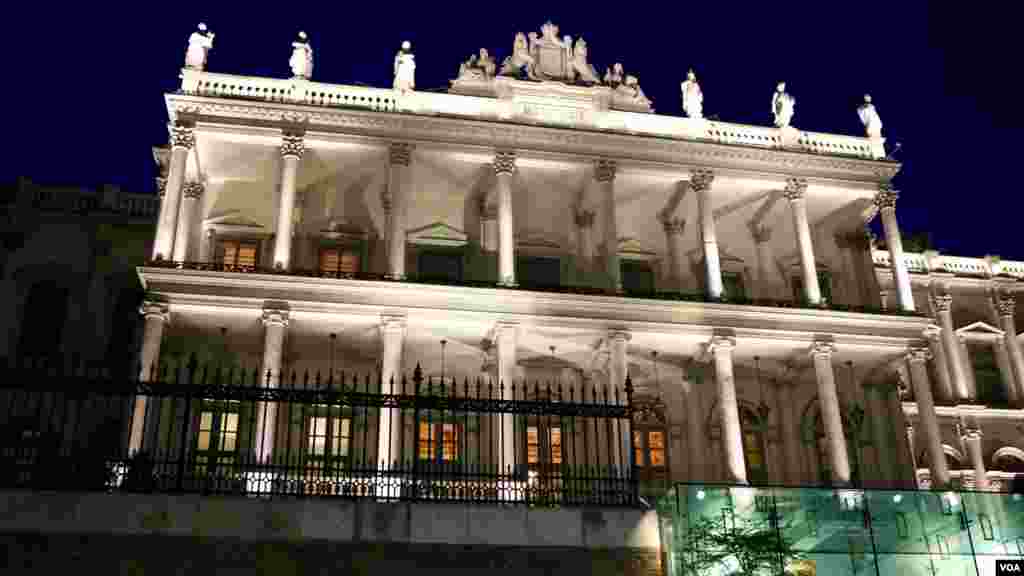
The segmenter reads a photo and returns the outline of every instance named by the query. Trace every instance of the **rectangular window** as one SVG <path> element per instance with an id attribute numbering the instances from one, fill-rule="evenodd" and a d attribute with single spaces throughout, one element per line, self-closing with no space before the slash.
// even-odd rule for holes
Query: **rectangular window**
<path id="1" fill-rule="evenodd" d="M 417 273 L 420 278 L 445 282 L 458 283 L 462 281 L 463 275 L 463 256 L 461 251 L 439 250 L 424 250 L 419 253 L 417 263 Z"/>
<path id="2" fill-rule="evenodd" d="M 831 302 L 832 291 L 831 290 L 831 273 L 826 271 L 819 271 L 817 275 L 821 295 L 823 302 L 827 303 Z M 802 275 L 796 275 L 792 277 L 793 297 L 795 302 L 806 302 L 806 297 L 804 289 L 803 279 Z"/>
<path id="3" fill-rule="evenodd" d="M 527 463 L 532 465 L 540 463 L 540 453 L 539 432 L 536 426 L 531 426 L 527 428 Z"/>
<path id="4" fill-rule="evenodd" d="M 312 465 L 318 467 L 324 463 L 332 463 L 336 464 L 348 458 L 351 440 L 351 420 L 345 416 L 325 415 L 310 416 L 307 421 L 307 455 Z"/>
<path id="5" fill-rule="evenodd" d="M 349 247 L 329 247 L 320 249 L 319 262 L 319 269 L 321 273 L 332 274 L 350 275 L 360 272 L 360 253 L 355 248 Z"/>
<path id="6" fill-rule="evenodd" d="M 256 266 L 259 246 L 259 241 L 227 240 L 220 240 L 218 244 L 218 251 L 220 255 L 220 263 L 227 266 L 252 267 Z"/>
<path id="7" fill-rule="evenodd" d="M 653 467 L 665 467 L 665 453 L 664 432 L 660 431 L 648 431 L 648 446 L 650 465 Z"/>
<path id="8" fill-rule="evenodd" d="M 459 460 L 460 429 L 456 423 L 430 422 L 424 420 L 419 422 L 418 449 L 418 456 L 420 460 L 450 462 Z"/>
<path id="9" fill-rule="evenodd" d="M 633 292 L 642 294 L 654 292 L 654 272 L 648 262 L 632 260 L 620 260 L 620 272 L 622 285 L 624 292 Z"/>
<path id="10" fill-rule="evenodd" d="M 643 433 L 639 430 L 634 430 L 633 434 L 634 458 L 635 466 L 642 467 L 646 465 L 643 440 Z"/>
<path id="11" fill-rule="evenodd" d="M 546 443 L 541 443 L 543 428 L 536 426 L 528 426 L 526 436 L 527 465 L 550 464 L 562 464 L 562 441 L 561 428 L 557 426 L 546 427 Z"/>
<path id="12" fill-rule="evenodd" d="M 734 272 L 722 272 L 723 288 L 723 295 L 726 300 L 733 300 L 737 301 L 746 299 L 745 289 L 742 274 Z"/>
<path id="13" fill-rule="evenodd" d="M 549 439 L 551 463 L 554 464 L 562 464 L 562 446 L 561 431 L 559 427 L 554 427 L 549 430 Z"/>
<path id="14" fill-rule="evenodd" d="M 549 286 L 559 286 L 561 282 L 561 259 L 550 257 L 522 257 L 517 259 L 516 279 L 519 284 L 527 287 L 532 286 L 542 287 Z"/>
<path id="15" fill-rule="evenodd" d="M 198 416 L 195 456 L 198 473 L 217 473 L 221 466 L 234 464 L 237 452 L 239 425 L 238 402 L 212 402 L 204 402 Z"/>

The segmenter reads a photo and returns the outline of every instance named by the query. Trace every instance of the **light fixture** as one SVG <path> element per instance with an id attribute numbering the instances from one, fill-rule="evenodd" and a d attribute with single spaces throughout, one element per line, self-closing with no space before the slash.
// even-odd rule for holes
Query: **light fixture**
<path id="1" fill-rule="evenodd" d="M 897 504 L 899 504 L 902 500 L 902 494 L 895 494 L 893 497 L 893 502 Z"/>
<path id="2" fill-rule="evenodd" d="M 703 489 L 699 489 L 696 493 L 696 498 L 699 500 L 704 500 L 704 499 L 706 495 L 705 491 Z"/>

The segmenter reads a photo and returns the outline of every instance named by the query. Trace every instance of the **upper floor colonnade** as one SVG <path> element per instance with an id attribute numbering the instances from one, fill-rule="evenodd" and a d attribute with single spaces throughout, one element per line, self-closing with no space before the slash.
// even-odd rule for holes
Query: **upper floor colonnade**
<path id="1" fill-rule="evenodd" d="M 195 125 L 178 121 L 171 125 L 170 157 L 166 165 L 158 227 L 152 255 L 154 260 L 195 260 L 212 260 L 213 254 L 207 229 L 199 233 L 200 219 L 195 215 L 204 189 L 203 178 L 187 167 L 187 159 L 196 142 Z M 590 194 L 596 204 L 592 210 L 575 205 L 572 221 L 577 227 L 581 257 L 607 276 L 612 290 L 622 290 L 619 248 L 621 240 L 617 179 L 623 169 L 631 170 L 635 160 L 581 155 L 569 161 L 587 167 Z M 387 255 L 386 275 L 397 280 L 406 277 L 407 222 L 414 192 L 412 172 L 417 160 L 417 149 L 430 147 L 409 141 L 387 141 L 372 145 L 387 147 L 387 176 L 382 201 L 386 221 L 383 232 Z M 481 210 L 481 223 L 494 222 L 496 230 L 497 280 L 505 285 L 517 285 L 514 197 L 516 190 L 512 183 L 524 156 L 532 159 L 538 152 L 525 149 L 503 148 L 476 152 L 475 157 L 489 157 L 492 190 L 485 194 L 495 200 L 494 210 Z M 658 170 L 678 175 L 678 184 L 696 197 L 696 217 L 705 295 L 713 301 L 725 297 L 717 221 L 723 208 L 714 204 L 720 171 L 711 168 L 659 166 Z M 301 160 L 312 145 L 300 127 L 279 131 L 277 145 L 281 158 L 275 175 L 277 204 L 271 266 L 283 270 L 293 269 L 293 246 L 297 186 L 302 170 Z M 793 250 L 798 256 L 803 300 L 812 307 L 824 304 L 815 255 L 814 236 L 807 209 L 808 198 L 814 197 L 816 181 L 793 175 L 782 180 L 778 195 L 787 201 L 795 239 Z M 902 311 L 915 310 L 895 213 L 896 192 L 885 182 L 878 184 L 872 201 L 882 219 Z M 672 213 L 674 207 L 651 214 L 652 223 L 665 231 L 667 268 L 676 278 L 691 267 L 690 256 L 683 249 L 681 238 L 686 221 Z M 771 231 L 758 224 L 757 217 L 748 224 L 760 257 L 761 246 L 771 237 Z M 771 266 L 759 263 L 759 277 Z M 189 245 L 196 237 L 201 239 L 198 248 Z"/>

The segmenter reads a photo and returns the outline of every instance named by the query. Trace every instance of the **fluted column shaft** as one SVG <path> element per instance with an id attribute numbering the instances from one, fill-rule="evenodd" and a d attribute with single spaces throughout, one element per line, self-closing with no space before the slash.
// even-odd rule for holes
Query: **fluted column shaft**
<path id="1" fill-rule="evenodd" d="M 956 400 L 962 400 L 970 397 L 965 366 L 965 360 L 959 340 L 954 328 L 951 310 L 952 298 L 949 294 L 933 296 L 932 301 L 940 328 L 943 345 L 946 355 L 947 363 L 952 381 L 952 385 Z"/>
<path id="2" fill-rule="evenodd" d="M 1018 341 L 1014 317 L 1015 305 L 1015 298 L 1010 295 L 998 295 L 997 300 L 997 309 L 1000 319 L 1000 326 L 1004 333 L 1004 345 L 1008 354 L 1014 377 L 1014 381 L 1009 384 L 1014 387 L 1014 394 L 1010 397 L 1020 403 L 1024 398 L 1024 354 Z"/>
<path id="3" fill-rule="evenodd" d="M 926 364 L 928 356 L 928 348 L 914 348 L 908 356 L 910 374 L 918 407 L 918 415 L 928 452 L 930 469 L 933 487 L 944 487 L 948 485 L 950 477 L 944 451 L 942 447 L 941 438 Z"/>
<path id="4" fill-rule="evenodd" d="M 497 325 L 495 331 L 499 383 L 502 400 L 512 400 L 516 374 L 517 358 L 518 325 L 514 323 L 508 323 L 502 322 Z M 514 414 L 501 414 L 500 419 L 500 427 L 498 440 L 500 448 L 498 464 L 501 475 L 513 472 L 513 466 L 518 463 L 515 452 L 515 427 Z"/>
<path id="5" fill-rule="evenodd" d="M 197 205 L 204 191 L 204 185 L 199 182 L 188 182 L 183 189 L 184 198 L 180 205 L 180 212 L 178 218 L 172 259 L 176 261 L 184 261 L 190 259 L 189 248 L 190 240 L 193 233 L 193 220 L 197 209 Z"/>
<path id="6" fill-rule="evenodd" d="M 662 223 L 666 236 L 666 242 L 668 265 L 668 275 L 671 283 L 678 289 L 682 289 L 683 285 L 682 280 L 684 269 L 685 271 L 683 240 L 683 234 L 685 227 L 685 221 L 678 218 L 663 218 Z"/>
<path id="7" fill-rule="evenodd" d="M 498 248 L 499 272 L 498 277 L 500 282 L 509 285 L 516 285 L 515 262 L 515 246 L 514 237 L 515 229 L 512 198 L 512 182 L 516 167 L 515 161 L 516 157 L 514 152 L 496 152 L 493 164 L 496 178 L 496 195 L 498 207 L 498 228 L 499 244 Z"/>
<path id="8" fill-rule="evenodd" d="M 890 260 L 901 309 L 905 311 L 914 311 L 915 307 L 911 287 L 909 273 L 903 257 L 903 250 L 901 237 L 895 213 L 895 204 L 899 194 L 887 184 L 882 184 L 875 198 L 875 202 L 879 209 L 882 220 L 886 243 L 890 253 Z"/>
<path id="9" fill-rule="evenodd" d="M 833 482 L 842 485 L 848 485 L 851 480 L 849 458 L 832 363 L 833 344 L 826 342 L 816 342 L 811 350 L 817 382 L 819 403 L 825 435 L 828 443 Z"/>
<path id="10" fill-rule="evenodd" d="M 203 237 L 200 244 L 200 249 L 199 260 L 202 262 L 210 262 L 214 260 L 216 251 L 215 249 L 216 235 L 215 229 L 210 229 L 204 230 Z"/>
<path id="11" fill-rule="evenodd" d="M 195 144 L 193 129 L 189 126 L 175 124 L 170 129 L 170 139 L 172 148 L 163 200 L 160 205 L 156 235 L 153 250 L 153 259 L 170 259 L 173 255 L 173 248 L 176 231 L 176 226 L 186 169 L 186 163 L 188 154 Z"/>
<path id="12" fill-rule="evenodd" d="M 138 376 L 140 381 L 147 382 L 155 380 L 159 374 L 159 359 L 164 328 L 169 318 L 169 309 L 166 304 L 155 302 L 145 302 L 139 309 L 144 318 L 144 327 L 142 347 L 139 362 L 140 369 Z M 128 446 L 130 456 L 147 447 L 152 438 L 147 428 L 151 431 L 153 424 L 148 416 L 148 397 L 139 395 L 135 397 L 132 409 Z"/>
<path id="13" fill-rule="evenodd" d="M 280 269 L 290 269 L 290 264 L 293 229 L 293 212 L 295 203 L 296 183 L 299 162 L 304 152 L 304 143 L 302 135 L 285 133 L 283 136 L 280 150 L 282 158 L 277 226 L 274 248 L 274 267 Z"/>
<path id="14" fill-rule="evenodd" d="M 984 459 L 982 440 L 982 433 L 979 427 L 968 427 L 963 430 L 962 438 L 967 449 L 969 459 L 973 468 L 975 480 L 975 490 L 982 491 L 988 490 L 989 484 Z"/>
<path id="15" fill-rule="evenodd" d="M 950 369 L 942 339 L 942 332 L 941 328 L 933 326 L 924 332 L 929 344 L 929 348 L 934 362 L 938 380 L 937 392 L 938 390 L 936 401 L 949 402 L 955 397 L 950 376 Z"/>
<path id="16" fill-rule="evenodd" d="M 700 225 L 706 276 L 706 293 L 707 297 L 714 300 L 721 299 L 723 292 L 723 284 L 718 246 L 715 227 L 713 202 L 710 196 L 711 188 L 714 177 L 712 172 L 705 170 L 696 170 L 691 175 L 690 185 L 696 194 L 699 208 Z"/>
<path id="17" fill-rule="evenodd" d="M 388 258 L 389 262 L 388 271 L 389 275 L 395 278 L 404 278 L 406 273 L 406 219 L 408 202 L 407 194 L 412 149 L 411 145 L 404 143 L 391 143 L 389 150 L 389 166 L 388 189 L 387 194 L 389 206 Z"/>
<path id="18" fill-rule="evenodd" d="M 715 337 L 709 347 L 714 359 L 721 429 L 721 435 L 728 481 L 738 484 L 748 484 L 737 397 L 735 386 L 732 354 L 735 344 L 734 339 L 723 337 Z"/>
<path id="19" fill-rule="evenodd" d="M 794 228 L 799 250 L 803 275 L 804 295 L 807 302 L 812 305 L 820 305 L 822 300 L 818 278 L 810 228 L 805 203 L 806 181 L 802 179 L 790 178 L 787 182 L 786 188 L 784 193 L 790 204 L 793 216 Z"/>
<path id="20" fill-rule="evenodd" d="M 706 458 L 707 444 L 704 433 L 700 393 L 697 382 L 691 377 L 684 377 L 682 384 L 683 399 L 686 409 L 687 443 L 687 456 L 689 464 L 689 473 L 688 480 L 692 482 L 711 480 L 707 477 Z"/>
<path id="21" fill-rule="evenodd" d="M 611 288 L 617 290 L 621 290 L 621 273 L 619 261 L 617 221 L 614 184 L 617 168 L 616 162 L 609 160 L 597 160 L 594 165 L 594 177 L 599 190 L 599 196 L 602 201 L 602 212 L 604 228 L 605 262 L 605 271 L 609 277 Z"/>
<path id="22" fill-rule="evenodd" d="M 289 321 L 289 313 L 285 310 L 267 310 L 263 312 L 262 320 L 265 328 L 264 348 L 259 386 L 278 388 L 282 377 L 282 357 L 285 334 Z M 273 454 L 277 419 L 276 414 L 277 405 L 273 402 L 258 402 L 255 421 L 256 431 L 255 455 L 258 463 L 269 464 Z"/>
<path id="23" fill-rule="evenodd" d="M 781 416 L 782 436 L 782 445 L 786 467 L 786 473 L 784 477 L 787 483 L 791 485 L 798 485 L 802 483 L 802 469 L 800 459 L 800 443 L 798 418 L 796 414 L 796 402 L 794 398 L 794 384 L 780 381 L 777 386 Z"/>
<path id="24" fill-rule="evenodd" d="M 382 318 L 380 329 L 381 345 L 381 394 L 401 394 L 402 359 L 406 322 L 403 316 L 386 316 Z M 377 461 L 383 470 L 401 463 L 401 419 L 399 410 L 394 408 L 384 408 L 380 412 Z"/>

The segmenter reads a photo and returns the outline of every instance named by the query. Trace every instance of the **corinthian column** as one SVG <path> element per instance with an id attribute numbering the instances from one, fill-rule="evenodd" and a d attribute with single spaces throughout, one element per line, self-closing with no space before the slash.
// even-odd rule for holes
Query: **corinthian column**
<path id="1" fill-rule="evenodd" d="M 717 336 L 710 342 L 709 349 L 714 358 L 722 442 L 726 460 L 727 480 L 737 484 L 747 484 L 747 477 L 741 427 L 734 377 L 732 351 L 735 346 L 735 339 Z"/>
<path id="2" fill-rule="evenodd" d="M 167 305 L 159 302 L 148 301 L 143 303 L 139 310 L 144 319 L 144 332 L 140 360 L 139 381 L 149 382 L 157 379 L 159 368 L 158 364 L 164 328 L 169 319 L 169 309 Z M 132 410 L 128 447 L 130 456 L 147 447 L 154 432 L 152 418 L 149 418 L 148 397 L 139 395 L 135 398 Z"/>
<path id="3" fill-rule="evenodd" d="M 683 287 L 683 272 L 686 266 L 683 245 L 683 234 L 685 227 L 685 221 L 679 218 L 669 218 L 667 217 L 662 220 L 663 227 L 666 235 L 666 243 L 669 271 L 668 275 L 674 287 L 681 290 Z"/>
<path id="4" fill-rule="evenodd" d="M 408 178 L 412 147 L 409 143 L 391 143 L 389 150 L 389 175 L 387 196 L 389 200 L 390 211 L 388 241 L 389 275 L 397 279 L 405 278 L 406 240 L 405 228 L 406 224 Z"/>
<path id="5" fill-rule="evenodd" d="M 262 319 L 265 329 L 264 353 L 261 368 L 259 385 L 270 388 L 278 388 L 281 378 L 281 361 L 286 328 L 289 322 L 288 310 L 268 309 L 263 312 Z M 259 464 L 270 464 L 274 448 L 276 421 L 276 404 L 272 402 L 261 402 L 257 404 L 256 423 L 256 459 Z"/>
<path id="6" fill-rule="evenodd" d="M 380 330 L 381 344 L 381 394 L 401 394 L 402 362 L 402 353 L 405 333 L 406 321 L 404 316 L 384 316 L 381 320 Z M 401 412 L 395 408 L 383 408 L 380 412 L 377 461 L 382 472 L 394 466 L 400 467 L 402 458 L 401 448 Z"/>
<path id="7" fill-rule="evenodd" d="M 274 267 L 280 269 L 290 269 L 291 248 L 293 229 L 293 212 L 295 203 L 296 183 L 299 162 L 305 150 L 302 134 L 284 133 L 280 150 L 282 158 L 282 167 L 277 224 L 274 249 Z"/>
<path id="8" fill-rule="evenodd" d="M 969 459 L 973 468 L 975 479 L 975 490 L 980 491 L 984 491 L 988 490 L 989 486 L 984 460 L 982 441 L 982 433 L 981 428 L 974 424 L 961 427 L 961 437 L 967 449 Z"/>
<path id="9" fill-rule="evenodd" d="M 936 415 L 927 368 L 928 350 L 922 347 L 912 349 L 908 355 L 908 361 L 910 365 L 910 374 L 918 406 L 918 412 L 920 423 L 928 451 L 931 476 L 933 489 L 947 486 L 950 478 L 944 451 L 941 442 L 941 436 Z"/>
<path id="10" fill-rule="evenodd" d="M 794 224 L 794 228 L 799 250 L 803 275 L 804 295 L 807 303 L 817 306 L 821 304 L 822 299 L 818 279 L 810 229 L 804 199 L 807 186 L 806 180 L 795 178 L 788 178 L 784 195 L 790 202 Z"/>
<path id="11" fill-rule="evenodd" d="M 932 296 L 933 307 L 940 327 L 942 341 L 955 395 L 955 400 L 962 400 L 970 397 L 964 358 L 958 337 L 954 329 L 951 311 L 952 297 L 948 294 Z"/>
<path id="12" fill-rule="evenodd" d="M 621 290 L 621 274 L 618 251 L 618 239 L 614 184 L 617 167 L 616 162 L 609 160 L 599 160 L 594 163 L 594 177 L 598 187 L 602 201 L 602 213 L 604 224 L 605 270 L 610 279 L 611 288 L 615 290 Z"/>
<path id="13" fill-rule="evenodd" d="M 818 387 L 819 406 L 826 438 L 828 443 L 833 482 L 839 485 L 848 485 L 851 479 L 850 466 L 840 407 L 832 363 L 832 356 L 835 346 L 829 342 L 819 341 L 814 343 L 811 350 Z"/>
<path id="14" fill-rule="evenodd" d="M 757 258 L 757 279 L 756 294 L 759 299 L 770 299 L 776 296 L 771 280 L 772 274 L 771 270 L 772 258 L 772 254 L 770 242 L 772 230 L 764 225 L 756 224 L 750 226 L 751 233 L 755 242 Z"/>
<path id="15" fill-rule="evenodd" d="M 1004 344 L 1008 354 L 1015 381 L 1008 384 L 1015 387 L 1015 394 L 1011 395 L 1011 398 L 1015 397 L 1019 403 L 1024 397 L 1024 355 L 1018 342 L 1014 316 L 1015 308 L 1015 299 L 1013 295 L 1001 294 L 996 297 L 996 303 L 1000 321 L 1000 326 L 1004 332 Z"/>
<path id="16" fill-rule="evenodd" d="M 949 367 L 944 347 L 942 341 L 942 328 L 935 326 L 931 326 L 925 330 L 924 335 L 929 343 L 929 348 L 935 364 L 935 369 L 938 379 L 938 400 L 942 402 L 947 402 L 954 398 L 953 388 L 950 379 Z"/>
<path id="17" fill-rule="evenodd" d="M 516 166 L 515 161 L 516 157 L 514 152 L 500 151 L 495 154 L 493 165 L 496 178 L 496 196 L 498 205 L 499 267 L 498 281 L 507 285 L 516 285 L 515 267 L 514 220 L 512 198 L 512 181 Z"/>
<path id="18" fill-rule="evenodd" d="M 170 142 L 172 149 L 164 195 L 160 207 L 155 241 L 153 251 L 153 260 L 168 259 L 173 256 L 173 246 L 182 188 L 185 176 L 187 155 L 196 143 L 192 127 L 181 123 L 176 123 L 170 127 Z"/>
<path id="19" fill-rule="evenodd" d="M 890 253 L 890 259 L 901 309 L 905 311 L 914 311 L 915 307 L 908 270 L 903 257 L 902 241 L 895 213 L 895 204 L 899 194 L 887 184 L 881 184 L 874 200 L 880 211 L 887 245 Z"/>
<path id="20" fill-rule="evenodd" d="M 180 211 L 178 219 L 172 260 L 177 261 L 185 261 L 189 259 L 189 241 L 193 233 L 193 218 L 197 209 L 198 202 L 204 190 L 204 185 L 200 182 L 188 182 L 183 189 L 184 200 L 180 205 Z"/>
<path id="21" fill-rule="evenodd" d="M 690 182 L 691 187 L 697 195 L 699 208 L 700 226 L 706 274 L 706 296 L 713 300 L 721 299 L 723 291 L 723 285 L 718 247 L 717 243 L 714 218 L 714 208 L 710 195 L 711 185 L 715 177 L 711 171 L 702 169 L 692 171 Z"/>
<path id="22" fill-rule="evenodd" d="M 609 398 L 609 402 L 614 403 L 617 394 L 618 402 L 624 404 L 626 400 L 624 387 L 627 376 L 628 366 L 627 349 L 631 334 L 625 330 L 610 330 L 608 335 L 610 358 L 609 369 L 611 389 Z M 624 467 L 628 467 L 631 456 L 629 449 L 631 443 L 625 423 L 615 418 L 612 422 L 612 437 L 616 445 L 608 456 L 610 462 L 624 472 Z"/>

